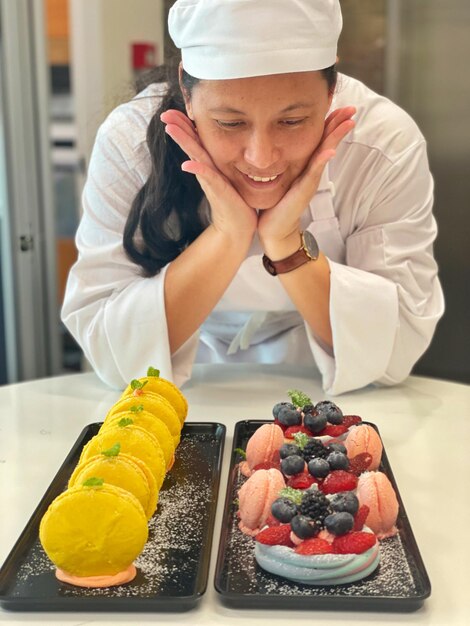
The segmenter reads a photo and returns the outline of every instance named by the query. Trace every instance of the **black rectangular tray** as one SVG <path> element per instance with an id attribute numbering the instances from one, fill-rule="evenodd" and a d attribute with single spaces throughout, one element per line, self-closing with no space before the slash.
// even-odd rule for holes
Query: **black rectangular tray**
<path id="1" fill-rule="evenodd" d="M 142 553 L 136 561 L 138 576 L 128 585 L 99 589 L 86 589 L 59 582 L 55 576 L 55 568 L 44 553 L 38 537 L 39 523 L 52 500 L 63 491 L 85 445 L 98 431 L 102 424 L 96 423 L 85 427 L 26 526 L 0 571 L 0 604 L 4 609 L 27 611 L 182 611 L 193 608 L 206 590 L 226 426 L 216 423 L 186 423 L 175 455 L 176 459 L 162 486 L 156 513 L 149 523 L 149 539 Z"/>
<path id="2" fill-rule="evenodd" d="M 246 479 L 238 471 L 239 456 L 235 448 L 245 449 L 248 440 L 260 425 L 270 422 L 261 420 L 250 420 L 237 423 L 235 428 L 231 461 L 215 577 L 215 587 L 223 604 L 231 608 L 290 609 L 326 610 L 393 611 L 410 612 L 418 609 L 431 592 L 431 586 L 384 449 L 380 468 L 389 478 L 396 492 L 399 504 L 399 513 L 397 523 L 399 535 L 381 541 L 381 563 L 375 572 L 363 580 L 343 585 L 317 586 L 303 585 L 269 573 L 259 567 L 254 557 L 254 541 L 239 530 L 238 526 L 236 498 L 238 490 Z M 378 431 L 376 425 L 370 424 Z"/>

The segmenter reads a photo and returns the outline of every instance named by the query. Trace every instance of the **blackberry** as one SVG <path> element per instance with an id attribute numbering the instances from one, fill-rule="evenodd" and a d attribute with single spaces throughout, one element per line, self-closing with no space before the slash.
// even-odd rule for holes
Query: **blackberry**
<path id="1" fill-rule="evenodd" d="M 326 459 L 330 451 L 318 440 L 314 438 L 310 438 L 304 447 L 302 452 L 305 460 L 307 462 L 313 458 L 321 458 Z"/>
<path id="2" fill-rule="evenodd" d="M 317 490 L 308 490 L 303 494 L 301 503 L 299 507 L 299 511 L 301 515 L 307 516 L 314 520 L 315 524 L 319 529 L 323 528 L 325 518 L 332 512 L 328 498 L 321 492 Z"/>

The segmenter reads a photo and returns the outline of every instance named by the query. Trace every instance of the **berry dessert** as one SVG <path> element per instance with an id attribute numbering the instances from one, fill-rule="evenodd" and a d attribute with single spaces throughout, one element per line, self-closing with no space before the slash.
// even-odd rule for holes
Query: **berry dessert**
<path id="1" fill-rule="evenodd" d="M 379 435 L 373 427 L 363 423 L 359 416 L 345 416 L 333 402 L 323 401 L 314 405 L 302 392 L 289 392 L 292 402 L 277 403 L 272 411 L 276 422 L 262 425 L 247 442 L 246 460 L 239 464 L 241 475 L 249 477 L 239 490 L 239 530 L 255 539 L 255 560 L 265 570 L 293 581 L 313 585 L 332 585 L 350 583 L 366 577 L 378 567 L 380 560 L 379 540 L 397 533 L 398 502 L 392 486 L 386 475 L 378 471 L 383 448 Z M 341 427 L 342 432 L 332 430 Z"/>
<path id="2" fill-rule="evenodd" d="M 304 491 L 287 488 L 279 492 L 279 496 L 273 503 L 271 508 L 272 514 L 279 524 L 262 530 L 255 536 L 255 558 L 260 566 L 271 573 L 302 583 L 328 585 L 349 583 L 360 579 L 372 573 L 380 562 L 380 552 L 377 537 L 370 529 L 364 526 L 364 520 L 368 511 L 360 506 L 357 496 L 351 491 L 337 493 L 330 497 L 323 493 L 315 485 Z"/>
<path id="3" fill-rule="evenodd" d="M 166 473 L 173 464 L 175 446 L 179 443 L 181 430 L 187 413 L 187 403 L 179 390 L 169 381 L 160 378 L 158 370 L 149 368 L 146 378 L 132 381 L 119 401 L 112 407 L 98 433 L 84 446 L 79 461 L 69 481 L 68 488 L 53 501 L 41 520 L 39 534 L 41 543 L 47 555 L 57 568 L 56 575 L 59 580 L 78 586 L 89 587 L 107 587 L 130 582 L 137 575 L 133 562 L 143 549 L 148 537 L 147 521 L 154 515 L 158 500 L 158 494 Z"/>
<path id="4" fill-rule="evenodd" d="M 284 401 L 275 404 L 272 411 L 275 423 L 281 427 L 287 440 L 292 440 L 294 434 L 300 432 L 319 439 L 324 442 L 335 440 L 344 440 L 351 426 L 359 424 L 363 421 L 359 416 L 351 415 L 344 415 L 341 409 L 332 401 L 324 400 L 314 404 L 306 394 L 298 390 L 291 390 L 287 392 L 291 402 Z"/>

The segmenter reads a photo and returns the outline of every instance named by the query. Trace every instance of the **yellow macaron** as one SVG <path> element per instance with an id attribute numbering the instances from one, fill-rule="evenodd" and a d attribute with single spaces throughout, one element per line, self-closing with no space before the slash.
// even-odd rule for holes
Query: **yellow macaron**
<path id="1" fill-rule="evenodd" d="M 89 459 L 90 457 L 98 455 L 118 444 L 120 445 L 120 451 L 134 456 L 146 463 L 154 475 L 158 489 L 160 489 L 164 479 L 166 471 L 166 466 L 163 451 L 155 437 L 147 431 L 135 425 L 127 425 L 125 426 L 117 426 L 101 431 L 90 440 L 84 447 L 80 456 L 79 463 Z"/>
<path id="2" fill-rule="evenodd" d="M 46 554 L 57 567 L 69 574 L 80 577 L 97 576 L 112 576 L 126 569 L 141 552 L 148 538 L 147 518 L 143 509 L 137 498 L 127 491 L 113 485 L 106 484 L 99 478 L 95 478 L 82 485 L 77 485 L 59 495 L 51 504 L 40 522 L 39 537 Z"/>
<path id="3" fill-rule="evenodd" d="M 188 408 L 187 400 L 180 390 L 175 384 L 168 380 L 160 377 L 159 370 L 150 367 L 147 372 L 147 376 L 132 381 L 124 391 L 122 397 L 133 396 L 139 396 L 139 392 L 150 392 L 158 394 L 162 396 L 168 400 L 175 410 L 182 426 L 187 416 Z"/>
<path id="4" fill-rule="evenodd" d="M 155 479 L 147 466 L 147 473 L 142 467 L 143 461 L 129 454 L 120 453 L 119 446 L 115 446 L 114 448 L 92 457 L 77 465 L 69 480 L 68 488 L 83 484 L 90 478 L 98 476 L 102 478 L 106 484 L 114 485 L 132 493 L 140 502 L 149 520 L 156 509 L 158 499 L 158 492 Z"/>
<path id="5" fill-rule="evenodd" d="M 164 422 L 172 435 L 175 447 L 179 444 L 181 433 L 181 423 L 175 410 L 168 401 L 163 396 L 147 391 L 136 397 L 132 395 L 122 398 L 112 406 L 105 418 L 104 423 L 106 423 L 114 416 L 119 413 L 131 411 L 132 412 L 138 412 L 142 410 L 152 413 L 156 417 Z"/>
<path id="6" fill-rule="evenodd" d="M 133 424 L 146 430 L 156 437 L 161 447 L 165 457 L 166 469 L 168 470 L 172 464 L 175 450 L 175 446 L 173 438 L 168 428 L 164 422 L 151 413 L 142 409 L 128 412 L 116 413 L 105 421 L 100 429 L 100 433 L 111 427 L 120 426 L 126 424 Z"/>

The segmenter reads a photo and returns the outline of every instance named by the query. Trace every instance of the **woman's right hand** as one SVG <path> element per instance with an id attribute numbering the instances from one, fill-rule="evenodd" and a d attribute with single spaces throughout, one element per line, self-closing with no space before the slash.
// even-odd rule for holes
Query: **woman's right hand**
<path id="1" fill-rule="evenodd" d="M 166 126 L 165 131 L 188 156 L 190 160 L 182 163 L 181 170 L 195 175 L 203 190 L 211 208 L 211 220 L 214 228 L 230 238 L 247 237 L 251 240 L 256 230 L 258 217 L 257 212 L 246 203 L 224 175 L 217 169 L 208 153 L 203 146 L 192 121 L 181 111 L 171 109 L 161 114 L 160 119 Z"/>

